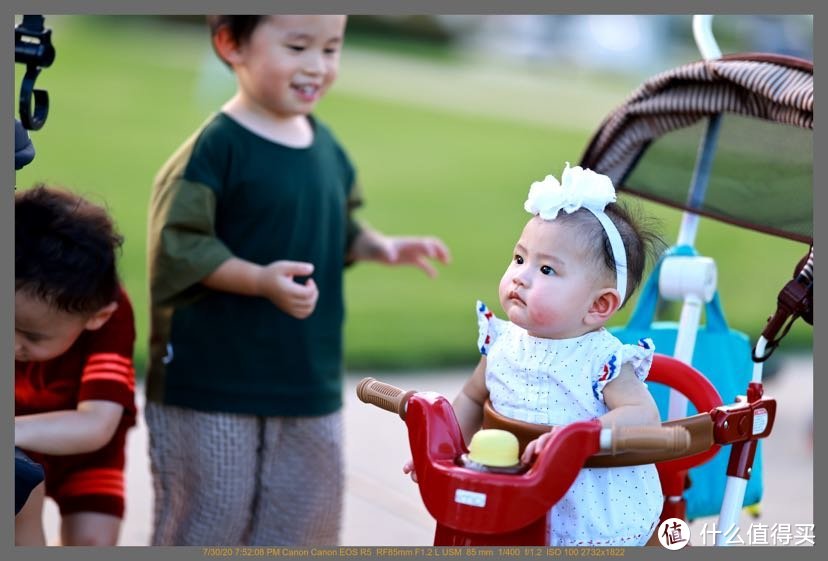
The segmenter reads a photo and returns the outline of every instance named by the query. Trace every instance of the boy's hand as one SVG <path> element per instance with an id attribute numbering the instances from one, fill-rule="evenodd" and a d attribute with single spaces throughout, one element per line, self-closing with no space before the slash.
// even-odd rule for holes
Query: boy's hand
<path id="1" fill-rule="evenodd" d="M 414 469 L 413 460 L 409 458 L 406 462 L 403 467 L 403 473 L 410 474 L 411 479 L 416 483 L 418 481 L 416 473 Z"/>
<path id="2" fill-rule="evenodd" d="M 318 289 L 312 278 L 308 278 L 305 284 L 301 284 L 293 278 L 297 276 L 307 276 L 313 273 L 314 267 L 311 263 L 291 261 L 276 261 L 262 268 L 258 280 L 261 294 L 286 313 L 296 318 L 301 319 L 307 318 L 314 311 L 319 295 Z"/>
<path id="3" fill-rule="evenodd" d="M 528 443 L 521 457 L 521 462 L 525 464 L 531 463 L 542 449 L 554 432 L 554 427 L 552 430 L 543 434 L 536 439 Z"/>
<path id="4" fill-rule="evenodd" d="M 430 260 L 436 260 L 446 264 L 450 262 L 451 258 L 448 248 L 440 239 L 433 237 L 404 237 L 388 236 L 365 226 L 352 245 L 348 258 L 352 260 L 366 260 L 375 261 L 390 265 L 413 265 L 421 269 L 427 274 L 433 278 L 437 273 Z"/>
<path id="5" fill-rule="evenodd" d="M 386 237 L 380 260 L 388 264 L 395 265 L 400 264 L 417 266 L 431 277 L 435 277 L 438 273 L 429 260 L 436 260 L 444 264 L 450 263 L 450 253 L 447 247 L 440 239 L 431 237 Z"/>

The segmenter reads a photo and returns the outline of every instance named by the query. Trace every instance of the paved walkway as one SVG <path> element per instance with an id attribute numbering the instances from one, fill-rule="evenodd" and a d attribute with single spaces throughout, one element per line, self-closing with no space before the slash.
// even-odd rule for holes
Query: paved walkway
<path id="1" fill-rule="evenodd" d="M 434 524 L 420 501 L 417 487 L 401 471 L 402 464 L 409 456 L 405 425 L 398 417 L 361 402 L 356 398 L 354 388 L 362 376 L 353 374 L 347 378 L 345 402 L 347 491 L 342 538 L 343 545 L 428 545 L 432 543 Z M 792 534 L 797 525 L 813 523 L 813 460 L 810 428 L 813 409 L 813 361 L 811 357 L 794 357 L 786 360 L 776 375 L 766 383 L 766 394 L 777 398 L 778 412 L 773 434 L 765 441 L 763 458 L 765 485 L 761 516 L 756 521 L 743 516 L 742 524 L 745 529 L 753 522 L 765 524 L 789 524 Z M 120 541 L 120 545 L 148 545 L 152 513 L 152 488 L 148 466 L 146 428 L 141 418 L 137 427 L 131 432 L 128 443 L 127 500 L 128 509 Z M 409 374 L 375 372 L 372 376 L 402 388 L 434 391 L 452 397 L 458 391 L 468 371 L 447 371 Z M 48 543 L 55 543 L 57 532 L 57 512 L 50 501 L 45 511 Z M 704 545 L 698 537 L 702 523 L 715 523 L 715 518 L 695 521 L 692 526 L 694 545 Z M 139 395 L 143 398 L 143 388 L 139 388 Z"/>

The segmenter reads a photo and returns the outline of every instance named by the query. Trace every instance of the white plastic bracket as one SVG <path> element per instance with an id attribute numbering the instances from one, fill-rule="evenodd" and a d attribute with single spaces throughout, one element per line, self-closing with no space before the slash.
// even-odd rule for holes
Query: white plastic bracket
<path id="1" fill-rule="evenodd" d="M 716 291 L 717 271 L 714 260 L 708 257 L 696 256 L 668 256 L 662 264 L 659 279 L 659 291 L 664 299 L 683 301 L 676 342 L 673 357 L 689 365 L 692 363 L 697 331 L 700 324 L 702 310 L 705 304 L 711 301 Z M 670 391 L 668 419 L 684 418 L 687 414 L 687 397 L 676 391 Z"/>

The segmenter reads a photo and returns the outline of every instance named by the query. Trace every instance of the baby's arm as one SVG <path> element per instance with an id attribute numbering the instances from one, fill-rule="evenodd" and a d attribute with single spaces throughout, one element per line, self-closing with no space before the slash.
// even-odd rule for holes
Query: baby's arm
<path id="1" fill-rule="evenodd" d="M 452 405 L 464 438 L 464 442 L 468 443 L 475 432 L 479 430 L 482 424 L 483 416 L 483 406 L 488 396 L 488 391 L 485 384 L 486 357 L 482 356 L 471 377 L 465 383 L 461 391 L 454 400 Z"/>
<path id="2" fill-rule="evenodd" d="M 403 237 L 387 236 L 363 225 L 351 246 L 347 257 L 347 261 L 369 260 L 391 265 L 405 264 L 416 266 L 432 277 L 436 276 L 436 270 L 428 259 L 435 259 L 445 264 L 450 261 L 450 251 L 440 239 L 432 237 Z"/>
<path id="3" fill-rule="evenodd" d="M 208 288 L 245 295 L 265 297 L 284 312 L 299 319 L 304 319 L 312 313 L 318 299 L 318 289 L 311 277 L 303 285 L 294 280 L 294 276 L 307 276 L 312 274 L 314 268 L 311 263 L 288 261 L 278 261 L 263 266 L 232 256 L 201 281 Z"/>
<path id="4" fill-rule="evenodd" d="M 97 451 L 110 441 L 119 425 L 124 409 L 121 404 L 103 400 L 87 400 L 79 402 L 76 410 L 65 410 L 40 413 L 15 417 L 15 445 L 30 451 L 53 455 L 69 455 Z"/>
<path id="5" fill-rule="evenodd" d="M 617 378 L 607 383 L 603 390 L 604 400 L 610 411 L 603 415 L 599 419 L 604 427 L 639 425 L 660 425 L 660 417 L 658 409 L 652 396 L 642 381 L 638 379 L 634 372 L 631 364 L 627 363 L 622 366 L 621 371 Z"/>

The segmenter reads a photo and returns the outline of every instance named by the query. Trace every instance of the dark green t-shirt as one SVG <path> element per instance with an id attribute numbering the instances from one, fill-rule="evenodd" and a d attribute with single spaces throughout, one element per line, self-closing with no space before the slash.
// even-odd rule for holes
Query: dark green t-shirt
<path id="1" fill-rule="evenodd" d="M 147 399 L 200 410 L 275 416 L 322 415 L 341 408 L 342 377 L 343 277 L 347 247 L 359 230 L 349 211 L 359 204 L 354 170 L 343 149 L 325 126 L 311 118 L 315 140 L 308 148 L 290 148 L 256 135 L 223 113 L 213 117 L 172 156 L 156 178 L 150 211 L 149 240 L 150 291 L 152 314 Z M 309 318 L 300 320 L 283 313 L 267 299 L 209 290 L 199 282 L 232 255 L 262 265 L 279 260 L 309 261 L 316 267 L 312 276 L 320 291 L 316 308 Z"/>

